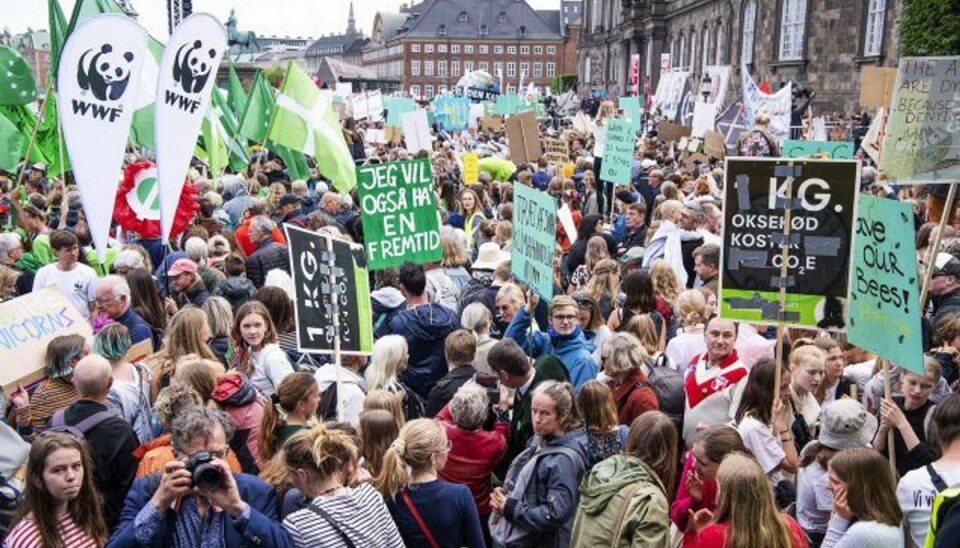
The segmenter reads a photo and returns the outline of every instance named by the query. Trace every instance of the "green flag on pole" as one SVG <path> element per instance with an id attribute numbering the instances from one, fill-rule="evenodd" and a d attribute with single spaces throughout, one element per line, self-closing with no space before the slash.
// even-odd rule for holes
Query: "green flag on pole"
<path id="1" fill-rule="evenodd" d="M 250 140 L 262 144 L 266 142 L 270 119 L 275 103 L 274 91 L 267 81 L 262 71 L 255 76 L 245 108 L 243 112 L 240 127 L 240 134 Z"/>
<path id="2" fill-rule="evenodd" d="M 60 6 L 59 0 L 48 0 L 48 13 L 50 44 L 50 78 L 55 81 L 57 73 L 60 52 L 66 39 L 68 31 L 68 23 Z"/>
<path id="3" fill-rule="evenodd" d="M 25 145 L 23 135 L 18 129 L 16 125 L 0 113 L 0 169 L 11 173 L 15 173 L 21 159 L 21 151 Z"/>
<path id="4" fill-rule="evenodd" d="M 355 164 L 345 141 L 340 122 L 330 103 L 321 98 L 319 90 L 304 70 L 297 63 L 290 61 L 271 119 L 268 137 L 279 144 L 315 157 L 318 169 L 341 192 L 346 194 L 356 186 Z"/>
<path id="5" fill-rule="evenodd" d="M 246 92 L 240 79 L 231 61 L 229 64 L 228 85 L 228 102 L 232 111 L 236 117 L 242 116 L 246 109 L 246 105 L 248 100 Z"/>
<path id="6" fill-rule="evenodd" d="M 202 134 L 212 174 L 215 176 L 220 174 L 228 164 L 234 172 L 239 172 L 246 168 L 249 163 L 249 159 L 243 142 L 238 141 L 238 123 L 222 91 L 218 88 L 214 88 L 210 104 L 202 125 Z"/>
<path id="7" fill-rule="evenodd" d="M 2 115 L 12 122 L 22 135 L 26 136 L 19 151 L 19 157 L 24 158 L 27 154 L 27 148 L 29 145 L 29 139 L 33 134 L 34 128 L 38 122 L 37 118 L 29 106 L 22 105 L 16 106 L 0 106 L 0 115 Z M 50 164 L 49 160 L 35 144 L 26 160 L 30 163 L 39 162 Z"/>
<path id="8" fill-rule="evenodd" d="M 21 105 L 31 103 L 37 99 L 36 83 L 30 66 L 16 50 L 7 46 L 0 46 L 0 105 Z"/>
<path id="9" fill-rule="evenodd" d="M 71 169 L 68 155 L 63 142 L 62 133 L 59 124 L 59 116 L 57 108 L 57 97 L 51 92 L 44 101 L 42 117 L 37 134 L 35 145 L 47 159 L 49 175 L 60 175 Z M 64 165 L 60 165 L 61 155 Z"/>

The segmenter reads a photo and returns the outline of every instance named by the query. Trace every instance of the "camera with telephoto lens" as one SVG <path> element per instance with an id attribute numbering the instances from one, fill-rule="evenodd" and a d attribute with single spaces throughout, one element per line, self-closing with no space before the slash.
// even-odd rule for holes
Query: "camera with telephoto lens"
<path id="1" fill-rule="evenodd" d="M 192 473 L 192 485 L 202 490 L 210 492 L 217 490 L 224 485 L 224 479 L 222 471 L 219 467 L 212 463 L 213 457 L 210 452 L 205 451 L 201 451 L 192 455 L 185 463 L 185 469 Z"/>

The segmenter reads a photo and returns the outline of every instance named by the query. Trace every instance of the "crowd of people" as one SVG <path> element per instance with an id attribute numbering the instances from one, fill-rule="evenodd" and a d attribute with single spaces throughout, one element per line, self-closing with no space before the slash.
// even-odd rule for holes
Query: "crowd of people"
<path id="1" fill-rule="evenodd" d="M 721 157 L 688 166 L 675 144 L 658 141 L 655 128 L 638 136 L 630 184 L 602 182 L 599 136 L 617 108 L 602 103 L 590 134 L 572 129 L 568 120 L 543 122 L 541 132 L 566 141 L 570 155 L 528 165 L 511 163 L 503 134 L 473 129 L 452 135 L 434 128 L 434 149 L 411 153 L 396 144 L 350 146 L 358 164 L 430 158 L 440 219 L 441 261 L 371 271 L 370 307 L 375 339 L 371 356 L 305 354 L 298 351 L 290 260 L 282 226 L 288 224 L 364 243 L 357 191 L 342 194 L 316 169 L 309 180 L 291 180 L 281 160 L 261 151 L 247 171 L 208 178 L 193 173 L 199 211 L 170 249 L 137 233 L 114 233 L 103 259 L 94 250 L 77 191 L 35 163 L 5 177 L 3 204 L 12 228 L 0 235 L 0 297 L 5 301 L 53 287 L 91 324 L 94 336 L 60 335 L 47 345 L 44 380 L 15 388 L 4 405 L 0 527 L 5 547 L 198 546 L 490 547 L 495 546 L 873 547 L 950 546 L 951 512 L 933 509 L 940 493 L 960 483 L 960 395 L 955 394 L 960 348 L 960 238 L 949 224 L 935 249 L 937 219 L 917 196 L 918 262 L 933 271 L 923 374 L 892 368 L 892 397 L 884 397 L 884 374 L 877 359 L 837 334 L 789 329 L 778 357 L 775 326 L 738 323 L 717 316 L 724 176 Z M 515 277 L 511 268 L 515 185 L 534 187 L 570 209 L 575 234 L 557 222 L 553 295 L 539 295 Z M 478 184 L 463 184 L 461 154 L 480 151 Z M 866 166 L 864 192 L 898 196 Z M 347 121 L 349 143 L 363 143 L 366 124 Z"/>

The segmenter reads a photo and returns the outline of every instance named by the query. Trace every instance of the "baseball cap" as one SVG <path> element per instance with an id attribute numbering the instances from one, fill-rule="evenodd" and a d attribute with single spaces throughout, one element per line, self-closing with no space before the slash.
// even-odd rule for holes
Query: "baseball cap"
<path id="1" fill-rule="evenodd" d="M 170 269 L 167 273 L 170 276 L 177 276 L 185 272 L 196 273 L 198 269 L 197 265 L 192 260 L 184 258 L 176 260 Z"/>
<path id="2" fill-rule="evenodd" d="M 280 208 L 287 205 L 297 204 L 301 203 L 301 199 L 295 195 L 290 193 L 287 193 L 280 197 L 278 204 Z"/>
<path id="3" fill-rule="evenodd" d="M 31 165 L 30 169 L 33 170 L 42 171 L 40 172 L 46 173 L 47 169 L 47 167 L 45 163 L 41 162 L 38 162 Z"/>
<path id="4" fill-rule="evenodd" d="M 960 259 L 950 253 L 940 252 L 935 257 L 933 274 L 936 275 L 940 274 L 954 276 L 960 279 Z"/>

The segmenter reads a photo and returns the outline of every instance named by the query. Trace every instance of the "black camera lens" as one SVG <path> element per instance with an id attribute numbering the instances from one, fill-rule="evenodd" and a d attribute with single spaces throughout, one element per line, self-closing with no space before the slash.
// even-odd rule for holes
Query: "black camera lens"
<path id="1" fill-rule="evenodd" d="M 204 491 L 210 492 L 219 489 L 223 484 L 223 476 L 220 468 L 210 463 L 198 465 L 193 474 L 192 481 L 195 486 Z"/>

